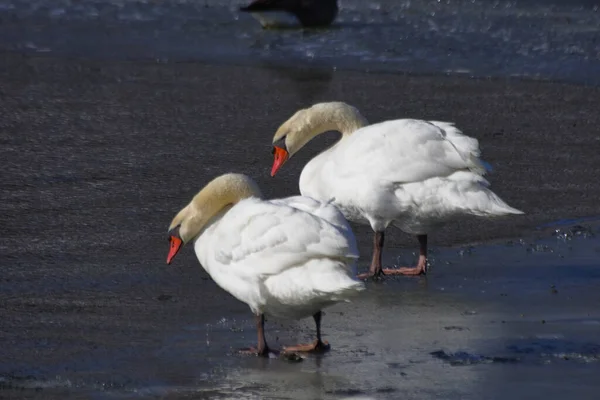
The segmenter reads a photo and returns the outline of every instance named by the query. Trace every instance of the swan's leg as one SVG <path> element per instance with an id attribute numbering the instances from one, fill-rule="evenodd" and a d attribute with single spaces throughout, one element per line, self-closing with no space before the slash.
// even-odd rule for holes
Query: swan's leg
<path id="1" fill-rule="evenodd" d="M 382 251 L 384 243 L 384 232 L 374 232 L 373 252 L 372 261 L 368 273 L 359 274 L 358 277 L 360 279 L 372 278 L 377 278 L 383 275 L 382 264 L 381 260 L 382 256 Z"/>
<path id="2" fill-rule="evenodd" d="M 417 237 L 419 241 L 420 247 L 420 253 L 418 262 L 416 267 L 412 268 L 404 267 L 396 269 L 384 269 L 383 273 L 387 275 L 404 275 L 417 276 L 422 274 L 426 274 L 427 258 L 427 235 L 418 235 Z"/>
<path id="3" fill-rule="evenodd" d="M 284 347 L 283 351 L 287 353 L 292 352 L 324 352 L 330 349 L 330 345 L 328 343 L 321 340 L 321 321 L 322 313 L 323 312 L 319 311 L 313 315 L 316 326 L 316 331 L 317 339 L 313 343 L 307 344 L 303 344 L 295 346 Z"/>
<path id="4" fill-rule="evenodd" d="M 252 347 L 247 349 L 240 350 L 240 353 L 245 354 L 251 354 L 266 357 L 268 357 L 270 352 L 272 352 L 267 345 L 264 333 L 264 314 L 256 315 L 256 324 L 258 337 L 257 348 Z"/>

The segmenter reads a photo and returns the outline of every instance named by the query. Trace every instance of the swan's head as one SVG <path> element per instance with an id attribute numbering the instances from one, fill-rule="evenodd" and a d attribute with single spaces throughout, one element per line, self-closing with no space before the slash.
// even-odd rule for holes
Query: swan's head
<path id="1" fill-rule="evenodd" d="M 214 179 L 195 195 L 191 202 L 176 215 L 169 226 L 168 232 L 170 244 L 170 249 L 167 259 L 167 265 L 171 262 L 182 246 L 196 238 L 213 219 L 241 200 L 251 197 L 262 197 L 261 191 L 256 183 L 248 176 L 242 174 L 228 173 Z"/>
<path id="2" fill-rule="evenodd" d="M 275 175 L 282 165 L 313 138 L 317 135 L 328 131 L 335 130 L 340 132 L 344 135 L 350 134 L 363 126 L 367 125 L 367 121 L 354 106 L 341 102 L 327 102 L 315 104 L 309 108 L 299 110 L 279 127 L 273 138 L 273 151 L 274 159 L 271 176 Z"/>

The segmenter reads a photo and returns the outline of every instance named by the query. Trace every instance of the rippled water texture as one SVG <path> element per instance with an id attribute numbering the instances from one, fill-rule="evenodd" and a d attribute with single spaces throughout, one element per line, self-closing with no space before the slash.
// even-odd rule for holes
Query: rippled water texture
<path id="1" fill-rule="evenodd" d="M 0 0 L 0 48 L 41 53 L 156 60 L 163 62 L 179 60 L 198 60 L 243 63 L 315 64 L 347 69 L 380 70 L 427 73 L 462 73 L 475 75 L 526 76 L 598 84 L 600 79 L 600 14 L 598 2 L 589 0 L 519 1 L 468 0 L 383 0 L 377 1 L 341 0 L 339 17 L 332 28 L 317 30 L 290 29 L 266 32 L 252 16 L 236 11 L 243 0 L 195 0 L 135 1 L 127 0 L 85 1 L 63 0 Z"/>

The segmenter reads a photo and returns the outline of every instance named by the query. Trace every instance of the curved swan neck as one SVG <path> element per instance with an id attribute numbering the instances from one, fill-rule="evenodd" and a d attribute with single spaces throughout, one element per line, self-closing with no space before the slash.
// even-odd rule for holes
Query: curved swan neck
<path id="1" fill-rule="evenodd" d="M 242 174 L 226 174 L 214 179 L 205 186 L 200 192 L 195 195 L 190 204 L 197 210 L 200 210 L 206 213 L 211 212 L 211 216 L 217 213 L 225 206 L 235 204 L 241 200 L 250 197 L 262 197 L 262 194 L 256 183 L 248 177 Z"/>
<path id="2" fill-rule="evenodd" d="M 314 105 L 306 111 L 309 112 L 308 127 L 312 129 L 314 136 L 325 132 L 334 130 L 339 132 L 344 136 L 349 135 L 368 124 L 366 118 L 354 107 L 342 102 L 330 102 L 328 103 L 319 103 Z"/>
<path id="3" fill-rule="evenodd" d="M 349 135 L 368 124 L 368 122 L 355 107 L 342 102 L 329 102 L 327 103 L 318 103 L 307 109 L 300 110 L 293 116 L 280 126 L 273 139 L 273 143 L 283 139 L 285 143 L 287 150 L 291 156 L 317 135 L 321 134 L 328 131 L 337 131 L 341 133 L 343 137 Z"/>
<path id="4" fill-rule="evenodd" d="M 209 221 L 223 211 L 225 208 L 230 207 L 242 200 L 251 197 L 255 197 L 262 198 L 262 194 L 258 186 L 252 179 L 245 175 L 241 174 L 225 174 L 214 179 L 205 186 L 201 191 L 197 193 L 189 204 L 181 210 L 173 220 L 169 228 L 169 232 L 179 226 L 179 235 L 183 242 L 186 243 L 198 236 L 203 230 Z"/>

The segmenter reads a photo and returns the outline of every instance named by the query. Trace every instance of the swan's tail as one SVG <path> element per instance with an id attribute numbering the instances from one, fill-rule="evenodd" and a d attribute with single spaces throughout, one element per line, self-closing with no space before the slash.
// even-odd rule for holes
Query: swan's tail
<path id="1" fill-rule="evenodd" d="M 447 178 L 455 184 L 441 184 L 437 189 L 439 194 L 447 201 L 451 208 L 461 209 L 466 212 L 473 215 L 490 217 L 494 216 L 515 215 L 524 214 L 524 212 L 515 208 L 510 206 L 497 195 L 489 189 L 489 182 L 475 173 L 467 171 L 459 171 Z"/>
<path id="2" fill-rule="evenodd" d="M 478 140 L 464 134 L 450 122 L 434 121 L 428 121 L 444 132 L 445 139 L 449 141 L 467 164 L 468 170 L 459 171 L 437 182 L 432 182 L 431 187 L 435 192 L 431 194 L 431 198 L 443 198 L 442 202 L 447 206 L 446 210 L 450 215 L 457 212 L 486 217 L 525 214 L 522 211 L 510 206 L 489 189 L 490 184 L 483 176 L 493 170 L 490 164 L 480 158 L 481 154 Z M 454 183 L 447 185 L 448 180 Z"/>
<path id="3" fill-rule="evenodd" d="M 524 214 L 524 212 L 515 208 L 510 206 L 505 202 L 497 195 L 490 190 L 485 188 L 485 192 L 487 192 L 488 204 L 483 211 L 484 215 L 504 216 L 505 215 L 520 215 Z"/>

